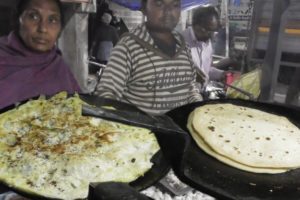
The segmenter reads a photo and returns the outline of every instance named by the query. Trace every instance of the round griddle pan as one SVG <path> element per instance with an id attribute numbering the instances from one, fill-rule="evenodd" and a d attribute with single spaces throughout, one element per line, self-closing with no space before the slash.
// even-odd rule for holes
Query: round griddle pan
<path id="1" fill-rule="evenodd" d="M 178 163 L 179 167 L 175 172 L 183 182 L 184 182 L 198 190 L 204 192 L 221 200 L 226 199 L 251 200 L 300 200 L 300 169 L 293 170 L 285 173 L 277 174 L 262 174 L 243 171 L 225 164 L 210 156 L 200 149 L 194 141 L 190 138 L 190 142 L 184 151 L 182 159 L 180 163 Z M 200 102 L 187 105 L 177 108 L 167 113 L 182 129 L 188 132 L 186 125 L 189 114 L 196 108 L 208 104 L 227 103 L 254 108 L 271 113 L 285 116 L 298 127 L 300 127 L 300 110 L 297 108 L 291 108 L 273 104 L 242 100 L 232 99 L 223 99 L 219 100 L 216 100 Z"/>
<path id="2" fill-rule="evenodd" d="M 142 176 L 136 180 L 128 184 L 134 189 L 137 190 L 142 190 L 147 188 L 151 186 L 160 180 L 168 172 L 170 168 L 170 164 L 164 156 L 161 150 L 153 156 L 151 160 L 153 164 L 152 168 Z M 113 100 L 109 99 L 102 98 L 89 95 L 81 95 L 80 97 L 86 102 L 92 105 L 99 106 L 111 106 L 119 110 L 133 112 L 142 112 L 132 105 Z M 51 199 L 36 195 L 30 194 L 20 190 L 14 188 L 0 182 L 0 193 L 2 193 L 11 190 L 25 197 L 32 199 L 42 199 L 40 200 Z M 14 108 L 13 105 L 0 110 L 0 114 Z M 97 183 L 92 183 L 90 186 L 90 192 L 91 194 L 96 187 L 97 190 Z M 155 133 L 155 135 L 162 135 L 165 133 Z M 25 101 L 21 103 L 25 103 Z"/>

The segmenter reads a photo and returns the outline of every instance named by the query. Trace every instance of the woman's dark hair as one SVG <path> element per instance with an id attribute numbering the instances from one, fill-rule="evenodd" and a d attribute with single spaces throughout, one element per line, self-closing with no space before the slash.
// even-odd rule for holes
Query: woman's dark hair
<path id="1" fill-rule="evenodd" d="M 206 7 L 202 7 L 196 8 L 194 12 L 193 13 L 192 21 L 192 25 L 196 25 L 205 26 L 203 27 L 207 26 L 207 25 L 209 21 L 212 17 L 216 17 L 218 20 L 219 22 L 219 14 L 216 8 L 212 6 L 208 6 Z"/>
<path id="2" fill-rule="evenodd" d="M 13 27 L 15 30 L 18 29 L 19 25 L 19 18 L 22 14 L 26 8 L 27 6 L 32 0 L 18 0 L 16 6 L 14 13 L 13 20 Z M 57 5 L 59 8 L 60 13 L 61 17 L 61 25 L 64 26 L 64 15 L 62 3 L 61 4 L 60 0 L 53 0 Z"/>

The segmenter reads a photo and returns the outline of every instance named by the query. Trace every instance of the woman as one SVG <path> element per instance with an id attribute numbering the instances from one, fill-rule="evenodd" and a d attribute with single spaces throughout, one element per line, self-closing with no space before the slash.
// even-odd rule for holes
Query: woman
<path id="1" fill-rule="evenodd" d="M 142 12 L 147 18 L 146 23 L 142 24 L 130 33 L 121 38 L 113 50 L 109 61 L 105 69 L 97 89 L 96 94 L 101 96 L 131 103 L 147 113 L 154 115 L 160 115 L 174 108 L 196 101 L 201 101 L 202 97 L 200 94 L 196 85 L 196 76 L 195 67 L 193 66 L 190 53 L 187 48 L 182 37 L 177 33 L 173 31 L 179 21 L 181 10 L 181 0 L 142 0 Z"/>
<path id="2" fill-rule="evenodd" d="M 0 38 L 0 108 L 2 108 L 20 101 L 37 96 L 42 94 L 47 95 L 52 95 L 61 91 L 66 91 L 70 94 L 80 90 L 78 85 L 69 68 L 62 59 L 61 53 L 56 46 L 56 42 L 62 29 L 63 21 L 63 14 L 61 4 L 59 0 L 20 0 L 17 5 L 16 16 L 16 28 L 7 36 Z"/>

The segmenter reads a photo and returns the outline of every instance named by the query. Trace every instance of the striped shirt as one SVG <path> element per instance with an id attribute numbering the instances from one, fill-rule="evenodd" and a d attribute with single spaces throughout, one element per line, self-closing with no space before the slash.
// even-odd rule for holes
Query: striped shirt
<path id="1" fill-rule="evenodd" d="M 196 84 L 196 73 L 189 50 L 187 49 L 183 39 L 180 35 L 174 32 L 176 43 L 176 53 L 174 57 L 169 57 L 157 48 L 144 23 L 130 33 L 122 37 L 113 50 L 106 68 L 97 87 L 95 94 L 99 96 L 115 99 L 132 104 L 144 111 L 153 115 L 160 115 L 165 113 L 170 110 L 195 101 L 201 101 L 202 97 Z"/>

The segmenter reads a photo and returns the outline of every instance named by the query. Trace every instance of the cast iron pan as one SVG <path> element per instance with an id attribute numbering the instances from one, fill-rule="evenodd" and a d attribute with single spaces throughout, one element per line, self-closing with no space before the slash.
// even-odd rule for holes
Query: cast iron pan
<path id="1" fill-rule="evenodd" d="M 167 161 L 169 163 L 171 163 L 172 168 L 177 169 L 179 169 L 179 163 L 181 162 L 183 154 L 185 150 L 185 149 L 188 145 L 190 138 L 188 134 L 184 131 L 181 132 L 181 133 L 169 131 L 164 131 L 166 132 L 154 132 L 157 138 L 159 144 L 161 148 L 163 156 Z M 115 100 L 103 98 L 87 95 L 80 95 L 83 100 L 91 105 L 100 106 L 112 106 L 119 110 L 131 112 L 139 112 L 143 114 L 147 115 L 134 106 L 129 104 L 123 103 Z M 161 117 L 155 116 L 156 120 L 160 118 Z M 169 116 L 160 116 L 163 118 Z M 170 123 L 168 127 L 172 126 L 171 125 Z M 169 121 L 167 120 L 162 120 L 165 121 Z"/>
<path id="2" fill-rule="evenodd" d="M 178 163 L 179 167 L 175 172 L 182 181 L 199 190 L 219 199 L 264 200 L 300 200 L 300 169 L 293 170 L 285 173 L 272 175 L 270 174 L 260 174 L 243 171 L 225 164 L 210 156 L 200 149 L 195 142 L 191 139 L 189 144 L 185 150 L 181 163 Z M 223 103 L 229 103 L 254 108 L 275 114 L 286 116 L 292 122 L 297 126 L 300 127 L 300 110 L 296 108 L 290 108 L 279 105 L 232 99 L 224 99 L 220 100 L 216 100 L 194 103 L 177 108 L 167 113 L 182 129 L 188 131 L 186 127 L 189 114 L 197 107 L 208 104 Z"/>
<path id="3" fill-rule="evenodd" d="M 170 168 L 170 164 L 164 156 L 162 151 L 160 151 L 154 155 L 151 160 L 153 164 L 152 168 L 143 176 L 132 182 L 128 185 L 135 190 L 142 190 L 147 188 L 154 184 L 162 178 L 168 172 Z M 117 101 L 88 95 L 81 95 L 80 97 L 85 101 L 90 104 L 97 106 L 112 106 L 117 109 L 132 112 L 142 112 L 135 107 L 131 105 Z M 0 193 L 2 193 L 11 190 L 16 192 L 25 197 L 32 199 L 50 199 L 30 194 L 10 187 L 0 182 Z M 0 114 L 11 109 L 15 106 L 10 106 L 0 110 Z M 93 187 L 90 187 L 90 189 L 97 188 L 97 184 L 93 184 Z M 155 133 L 155 135 L 163 135 L 169 133 Z"/>

